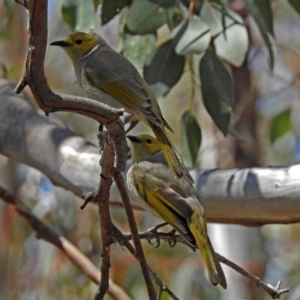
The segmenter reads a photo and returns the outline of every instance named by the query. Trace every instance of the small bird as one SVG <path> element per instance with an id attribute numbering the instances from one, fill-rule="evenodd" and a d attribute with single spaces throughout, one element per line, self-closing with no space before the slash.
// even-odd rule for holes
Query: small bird
<path id="1" fill-rule="evenodd" d="M 132 114 L 128 131 L 134 127 L 139 121 L 143 121 L 151 128 L 160 144 L 169 165 L 178 178 L 184 177 L 192 183 L 194 182 L 177 151 L 168 138 L 165 132 L 165 128 L 172 129 L 163 117 L 156 98 L 148 85 L 131 62 L 123 56 L 111 48 L 100 36 L 95 33 L 90 34 L 82 32 L 77 32 L 70 35 L 63 40 L 54 42 L 49 45 L 60 46 L 71 59 L 75 71 L 78 83 L 85 92 L 88 97 L 116 108 L 124 108 L 126 112 Z"/>
<path id="2" fill-rule="evenodd" d="M 202 255 L 211 283 L 214 285 L 220 284 L 225 290 L 227 286 L 226 279 L 219 261 L 208 236 L 205 214 L 197 194 L 192 184 L 186 179 L 178 179 L 169 168 L 161 149 L 160 143 L 153 137 L 149 135 L 140 135 L 138 136 L 126 136 L 130 139 L 132 146 L 132 165 L 127 174 L 127 186 L 134 199 L 147 211 L 164 220 L 180 233 L 187 242 L 194 247 L 197 245 Z"/>

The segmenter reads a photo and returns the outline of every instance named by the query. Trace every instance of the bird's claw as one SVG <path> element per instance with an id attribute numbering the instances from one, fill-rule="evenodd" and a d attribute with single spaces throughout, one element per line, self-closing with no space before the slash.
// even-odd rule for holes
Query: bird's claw
<path id="1" fill-rule="evenodd" d="M 157 230 L 162 227 L 168 224 L 168 223 L 165 222 L 165 223 L 160 224 L 155 226 L 152 228 L 148 229 L 148 232 L 153 233 L 151 234 L 155 235 L 156 240 L 156 244 L 155 248 L 158 248 L 160 245 L 160 238 Z M 151 238 L 147 239 L 147 240 L 150 245 L 154 245 L 155 244 L 151 242 Z"/>
<path id="2" fill-rule="evenodd" d="M 170 238 L 169 240 L 168 238 L 168 243 L 170 247 L 175 247 L 175 246 L 177 243 L 176 235 L 176 231 L 177 230 L 173 229 L 169 232 Z"/>
<path id="3" fill-rule="evenodd" d="M 154 227 L 148 230 L 148 232 L 152 233 L 155 237 L 156 241 L 157 242 L 153 243 L 152 244 L 151 237 L 148 239 L 147 240 L 150 245 L 154 245 L 156 243 L 155 249 L 156 247 L 157 249 L 160 245 L 160 238 L 156 227 Z"/>

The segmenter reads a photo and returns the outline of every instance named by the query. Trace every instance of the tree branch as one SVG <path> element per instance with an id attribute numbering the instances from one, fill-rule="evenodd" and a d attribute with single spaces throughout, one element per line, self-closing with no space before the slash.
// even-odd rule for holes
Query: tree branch
<path id="1" fill-rule="evenodd" d="M 46 241 L 50 243 L 64 252 L 69 259 L 91 279 L 94 283 L 99 284 L 100 282 L 101 276 L 99 271 L 93 263 L 71 243 L 66 239 L 58 234 L 45 224 L 33 214 L 29 208 L 18 198 L 0 186 L 0 198 L 4 200 L 8 204 L 13 205 L 18 213 L 25 219 L 36 233 L 38 238 Z M 130 300 L 130 297 L 120 287 L 110 280 L 109 285 L 108 293 L 112 298 L 118 300 Z"/>
<path id="2" fill-rule="evenodd" d="M 110 259 L 110 246 L 112 242 L 112 236 L 110 235 L 111 221 L 109 207 L 109 193 L 113 182 L 114 170 L 114 160 L 115 156 L 113 144 L 111 139 L 108 134 L 107 134 L 102 157 L 100 163 L 102 170 L 100 184 L 97 192 L 94 199 L 98 202 L 98 208 L 100 220 L 101 242 L 101 281 L 98 289 L 95 296 L 95 300 L 103 300 L 109 288 L 109 270 L 111 266 Z"/>
<path id="3" fill-rule="evenodd" d="M 0 79 L 0 153 L 14 160 L 28 165 L 38 169 L 49 177 L 54 184 L 72 191 L 77 195 L 81 195 L 81 190 L 87 191 L 96 190 L 98 184 L 99 168 L 98 163 L 101 157 L 97 147 L 89 143 L 55 120 L 39 115 L 31 104 L 25 94 L 15 95 L 13 91 L 13 85 L 7 81 Z M 300 164 L 288 167 L 250 168 L 246 169 L 213 170 L 193 169 L 189 170 L 196 181 L 196 189 L 205 208 L 207 219 L 210 222 L 227 223 L 254 226 L 276 223 L 294 223 L 300 221 L 300 180 L 299 176 L 300 170 Z M 117 189 L 113 187 L 111 191 L 111 199 L 118 199 Z"/>

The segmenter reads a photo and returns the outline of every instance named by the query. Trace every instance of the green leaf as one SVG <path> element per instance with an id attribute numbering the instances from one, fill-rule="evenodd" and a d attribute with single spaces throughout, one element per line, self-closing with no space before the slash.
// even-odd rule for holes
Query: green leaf
<path id="1" fill-rule="evenodd" d="M 77 31 L 83 31 L 88 32 L 86 31 L 94 30 L 95 20 L 94 15 L 95 17 L 94 8 L 94 0 L 63 0 L 62 5 L 62 17 L 65 23 L 70 27 L 72 31 L 76 30 Z"/>
<path id="2" fill-rule="evenodd" d="M 175 11 L 176 5 L 176 0 L 159 0 L 155 1 L 145 0 L 135 0 L 131 6 L 128 12 L 127 19 L 127 25 L 128 29 L 134 33 L 139 34 L 155 33 L 157 29 L 171 19 Z"/>
<path id="3" fill-rule="evenodd" d="M 163 96 L 177 83 L 181 76 L 183 72 L 185 63 L 185 56 L 179 56 L 175 51 L 176 42 L 172 39 L 154 49 L 152 53 L 149 57 L 144 68 L 144 77 L 147 82 L 153 90 L 157 98 Z"/>
<path id="4" fill-rule="evenodd" d="M 288 109 L 277 116 L 272 120 L 271 127 L 270 139 L 273 144 L 275 140 L 282 136 L 286 133 L 291 129 L 290 110 L 291 109 Z"/>
<path id="5" fill-rule="evenodd" d="M 294 8 L 299 15 L 300 15 L 300 1 L 298 0 L 288 0 L 289 4 Z"/>
<path id="6" fill-rule="evenodd" d="M 176 4 L 176 0 L 147 0 L 150 2 L 164 8 L 171 8 L 175 6 Z M 141 1 L 139 0 L 134 0 L 137 1 Z"/>
<path id="7" fill-rule="evenodd" d="M 198 19 L 191 17 L 188 21 L 187 27 L 176 47 L 176 53 L 183 55 L 191 54 L 200 53 L 204 52 L 207 48 L 210 42 L 211 36 L 209 27 L 205 23 Z"/>
<path id="8" fill-rule="evenodd" d="M 15 4 L 15 1 L 13 0 L 4 0 L 6 12 L 6 19 L 8 18 Z"/>
<path id="9" fill-rule="evenodd" d="M 201 130 L 195 117 L 192 111 L 188 110 L 189 111 L 185 111 L 181 118 L 180 122 L 181 136 L 181 143 L 183 151 L 183 157 L 188 167 L 189 166 L 195 166 L 196 161 L 198 153 L 200 148 L 201 142 L 202 137 Z"/>
<path id="10" fill-rule="evenodd" d="M 259 28 L 261 34 L 265 42 L 269 52 L 270 58 L 270 67 L 273 71 L 274 63 L 274 56 L 273 49 L 271 44 L 269 35 L 268 34 L 274 35 L 273 28 L 273 17 L 271 8 L 269 0 L 245 0 L 246 5 L 250 13 L 255 20 Z"/>
<path id="11" fill-rule="evenodd" d="M 146 62 L 154 47 L 155 47 L 156 39 L 157 39 L 155 34 L 137 35 L 133 35 L 129 33 L 125 32 L 123 36 L 123 55 L 129 59 L 137 68 L 140 72 L 141 73 Z"/>
<path id="12" fill-rule="evenodd" d="M 96 11 L 98 7 L 100 4 L 101 0 L 93 0 L 94 10 Z"/>
<path id="13" fill-rule="evenodd" d="M 130 0 L 103 0 L 101 15 L 102 25 L 106 24 L 108 22 L 112 19 L 118 14 L 119 14 L 124 7 L 130 5 L 132 1 Z"/>
<path id="14" fill-rule="evenodd" d="M 63 0 L 61 10 L 62 14 L 62 18 L 65 23 L 70 27 L 72 31 L 74 30 L 76 25 L 77 11 L 77 6 L 79 5 L 77 0 Z"/>
<path id="15" fill-rule="evenodd" d="M 218 5 L 210 6 L 204 3 L 201 15 L 201 20 L 206 23 L 209 27 L 212 33 L 215 47 L 217 55 L 227 61 L 231 64 L 237 67 L 241 66 L 245 59 L 248 49 L 249 45 L 248 34 L 242 19 L 239 15 L 228 9 L 222 8 Z"/>
<path id="16" fill-rule="evenodd" d="M 77 17 L 75 29 L 77 31 L 81 31 L 88 32 L 95 29 L 95 20 L 94 7 L 93 0 L 80 0 L 79 2 L 78 0 L 77 13 Z"/>
<path id="17" fill-rule="evenodd" d="M 200 62 L 199 71 L 202 87 L 202 95 L 204 104 L 208 112 L 217 126 L 223 133 L 225 135 L 227 134 L 229 125 L 231 108 L 232 90 L 232 86 L 231 79 L 230 75 L 225 67 L 218 59 L 215 53 L 208 49 Z"/>
<path id="18" fill-rule="evenodd" d="M 177 44 L 186 30 L 188 25 L 188 19 L 183 19 L 172 31 L 171 36 L 173 40 L 175 46 L 176 43 Z"/>

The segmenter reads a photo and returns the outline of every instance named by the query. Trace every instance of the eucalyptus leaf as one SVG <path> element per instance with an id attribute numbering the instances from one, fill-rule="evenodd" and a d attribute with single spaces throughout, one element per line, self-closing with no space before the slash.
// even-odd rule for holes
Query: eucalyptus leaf
<path id="1" fill-rule="evenodd" d="M 5 7 L 6 11 L 6 18 L 8 18 L 15 4 L 15 1 L 13 0 L 4 0 Z"/>
<path id="2" fill-rule="evenodd" d="M 279 138 L 288 132 L 291 128 L 291 119 L 290 117 L 291 113 L 290 109 L 288 109 L 277 116 L 272 120 L 271 125 L 270 139 L 272 143 Z"/>
<path id="3" fill-rule="evenodd" d="M 298 0 L 288 0 L 289 4 L 294 8 L 299 15 L 300 15 L 300 1 Z"/>
<path id="4" fill-rule="evenodd" d="M 175 6 L 176 4 L 176 0 L 147 0 L 150 2 L 164 8 L 171 8 Z M 138 1 L 140 0 L 136 0 L 134 1 Z"/>
<path id="5" fill-rule="evenodd" d="M 231 64 L 237 67 L 241 66 L 245 59 L 248 49 L 249 45 L 248 34 L 245 26 L 244 26 L 242 18 L 239 15 L 228 9 L 224 10 L 219 6 L 215 4 L 213 7 L 204 3 L 201 15 L 201 20 L 207 24 L 211 30 L 217 55 L 227 61 Z"/>
<path id="6" fill-rule="evenodd" d="M 119 14 L 124 7 L 130 5 L 132 1 L 130 0 L 103 0 L 102 7 L 101 15 L 102 25 L 106 24 L 108 22 L 112 19 L 118 14 Z"/>
<path id="7" fill-rule="evenodd" d="M 147 82 L 150 86 L 155 86 L 154 92 L 157 98 L 163 96 L 177 83 L 181 76 L 183 72 L 185 63 L 185 56 L 179 56 L 175 51 L 176 40 L 172 39 L 155 48 L 149 57 L 144 67 L 144 77 Z"/>
<path id="8" fill-rule="evenodd" d="M 172 40 L 173 38 L 174 44 L 177 44 L 186 30 L 188 25 L 188 20 L 189 19 L 185 18 L 172 30 L 171 36 Z"/>
<path id="9" fill-rule="evenodd" d="M 204 104 L 208 112 L 219 129 L 226 135 L 228 131 L 231 110 L 232 88 L 231 78 L 229 73 L 225 67 L 218 59 L 215 53 L 211 50 L 207 50 L 200 62 L 199 69 L 200 78 L 202 87 L 202 96 Z"/>
<path id="10" fill-rule="evenodd" d="M 181 143 L 183 151 L 183 157 L 188 167 L 189 166 L 195 166 L 196 161 L 198 153 L 200 148 L 202 137 L 201 130 L 197 121 L 192 111 L 187 109 L 182 116 L 180 121 L 181 137 Z"/>
<path id="11" fill-rule="evenodd" d="M 255 20 L 259 28 L 261 34 L 266 44 L 269 53 L 270 59 L 270 67 L 273 71 L 274 63 L 274 54 L 272 46 L 270 39 L 269 34 L 274 35 L 273 28 L 273 17 L 271 8 L 269 0 L 245 0 L 246 5 L 250 13 Z"/>
<path id="12" fill-rule="evenodd" d="M 79 4 L 77 0 L 63 0 L 62 3 L 61 9 L 62 17 L 63 21 L 70 27 L 72 31 L 75 29 L 76 24 L 77 12 L 77 8 Z"/>
<path id="13" fill-rule="evenodd" d="M 210 43 L 211 35 L 209 27 L 203 22 L 199 19 L 192 17 L 188 20 L 187 27 L 176 47 L 176 53 L 183 55 L 201 53 L 205 51 Z"/>
<path id="14" fill-rule="evenodd" d="M 145 0 L 137 0 L 132 3 L 128 12 L 127 19 L 127 26 L 130 31 L 134 33 L 139 34 L 155 33 L 157 29 L 170 20 L 171 20 L 177 6 L 176 1 L 174 0 L 160 0 L 155 1 Z"/>
<path id="15" fill-rule="evenodd" d="M 100 4 L 101 0 L 93 0 L 94 8 L 95 12 Z"/>

